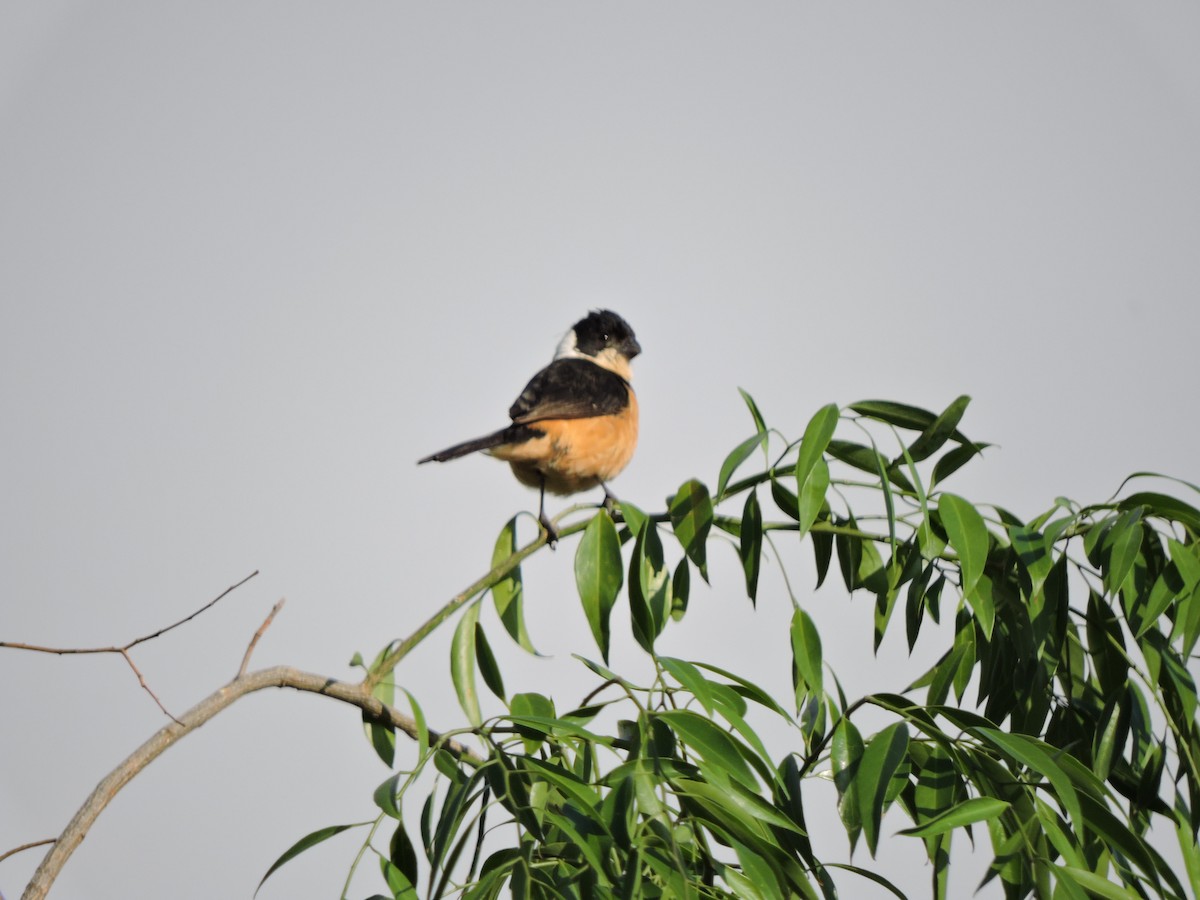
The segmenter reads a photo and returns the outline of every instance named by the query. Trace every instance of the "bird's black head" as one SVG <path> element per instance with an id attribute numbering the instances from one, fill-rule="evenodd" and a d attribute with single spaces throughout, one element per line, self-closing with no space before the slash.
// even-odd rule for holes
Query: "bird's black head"
<path id="1" fill-rule="evenodd" d="M 606 349 L 614 351 L 627 359 L 632 359 L 642 351 L 630 325 L 619 315 L 609 310 L 596 310 L 574 325 L 573 332 L 575 337 L 574 349 L 581 355 L 596 357 Z"/>

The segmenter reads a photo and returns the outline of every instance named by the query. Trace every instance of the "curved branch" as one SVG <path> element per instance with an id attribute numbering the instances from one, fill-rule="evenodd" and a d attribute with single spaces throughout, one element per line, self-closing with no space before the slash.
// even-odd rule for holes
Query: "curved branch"
<path id="1" fill-rule="evenodd" d="M 240 676 L 202 700 L 174 722 L 163 727 L 125 759 L 99 783 L 71 820 L 36 870 L 23 895 L 23 900 L 40 900 L 45 897 L 61 869 L 82 841 L 101 812 L 125 785 L 172 745 L 242 697 L 266 688 L 288 688 L 323 695 L 357 707 L 378 722 L 397 728 L 416 740 L 418 733 L 416 722 L 412 718 L 375 698 L 364 684 L 347 682 L 285 666 L 277 666 Z M 465 760 L 482 762 L 469 748 L 453 740 L 444 742 L 446 749 Z M 438 741 L 438 734 L 430 732 L 430 741 Z"/>

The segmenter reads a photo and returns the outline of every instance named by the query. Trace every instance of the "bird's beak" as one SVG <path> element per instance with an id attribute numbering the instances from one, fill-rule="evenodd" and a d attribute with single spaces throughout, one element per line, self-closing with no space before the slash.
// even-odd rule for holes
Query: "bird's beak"
<path id="1" fill-rule="evenodd" d="M 641 353 L 642 349 L 636 338 L 630 336 L 623 341 L 620 347 L 622 354 L 628 359 L 632 359 Z"/>

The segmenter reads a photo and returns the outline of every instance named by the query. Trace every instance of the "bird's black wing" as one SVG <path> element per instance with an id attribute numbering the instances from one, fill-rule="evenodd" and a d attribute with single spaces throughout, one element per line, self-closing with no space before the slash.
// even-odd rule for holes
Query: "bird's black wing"
<path id="1" fill-rule="evenodd" d="M 626 381 L 614 373 L 592 362 L 576 358 L 557 359 L 533 377 L 509 410 L 509 414 L 515 424 L 526 424 L 540 420 L 585 418 L 618 414 L 629 404 L 629 387 Z"/>

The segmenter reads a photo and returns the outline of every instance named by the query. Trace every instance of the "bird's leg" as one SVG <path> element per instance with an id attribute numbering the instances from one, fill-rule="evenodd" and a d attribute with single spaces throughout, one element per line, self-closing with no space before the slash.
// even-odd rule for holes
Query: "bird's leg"
<path id="1" fill-rule="evenodd" d="M 544 506 L 545 486 L 545 478 L 543 474 L 540 478 L 539 515 L 538 519 L 541 526 L 545 529 L 547 537 L 547 543 L 553 548 L 556 544 L 558 539 L 558 535 L 557 531 L 545 512 Z"/>
<path id="2" fill-rule="evenodd" d="M 605 498 L 603 503 L 603 507 L 615 521 L 621 521 L 620 514 L 620 502 L 611 492 L 605 482 L 600 483 L 605 493 Z"/>

